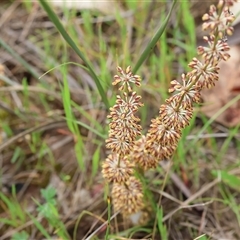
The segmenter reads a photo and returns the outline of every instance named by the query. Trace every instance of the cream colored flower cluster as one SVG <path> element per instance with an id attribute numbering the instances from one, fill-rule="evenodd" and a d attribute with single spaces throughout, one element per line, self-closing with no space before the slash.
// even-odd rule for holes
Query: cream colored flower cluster
<path id="1" fill-rule="evenodd" d="M 233 4 L 235 0 L 220 0 L 217 6 L 212 5 L 208 13 L 203 16 L 204 23 L 203 30 L 209 30 L 209 36 L 203 37 L 207 45 L 198 47 L 199 59 L 195 58 L 189 63 L 190 71 L 186 74 L 182 74 L 180 81 L 172 80 L 169 91 L 172 95 L 160 107 L 158 116 L 152 120 L 151 124 L 146 136 L 141 134 L 140 120 L 137 115 L 138 110 L 142 105 L 140 96 L 132 90 L 132 84 L 141 87 L 141 80 L 140 76 L 132 74 L 130 66 L 125 71 L 118 66 L 119 75 L 114 76 L 114 80 L 113 85 L 120 84 L 119 90 L 122 94 L 117 96 L 116 103 L 110 110 L 108 117 L 112 121 L 109 125 L 109 136 L 106 142 L 106 147 L 111 149 L 111 153 L 104 162 L 102 166 L 102 172 L 103 176 L 109 183 L 113 183 L 112 192 L 113 205 L 115 210 L 119 210 L 126 215 L 135 213 L 141 210 L 144 206 L 144 202 L 141 181 L 135 177 L 135 169 L 141 168 L 145 171 L 151 168 L 155 168 L 162 159 L 170 159 L 177 147 L 183 129 L 189 124 L 193 114 L 193 104 L 199 103 L 201 97 L 200 93 L 202 89 L 213 87 L 218 80 L 219 68 L 218 64 L 222 60 L 226 61 L 230 56 L 228 52 L 230 48 L 227 43 L 227 35 L 233 34 L 233 29 L 231 25 L 234 20 L 234 17 L 229 9 Z"/>

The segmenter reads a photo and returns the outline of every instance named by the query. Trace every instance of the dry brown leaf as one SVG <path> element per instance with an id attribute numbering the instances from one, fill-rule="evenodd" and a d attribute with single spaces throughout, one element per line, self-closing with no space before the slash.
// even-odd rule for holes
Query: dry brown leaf
<path id="1" fill-rule="evenodd" d="M 201 110 L 205 114 L 209 117 L 211 117 L 216 114 L 219 110 L 231 100 L 235 97 L 240 94 L 240 46 L 232 46 L 230 52 L 231 57 L 227 62 L 222 61 L 220 64 L 219 80 L 213 88 L 208 90 L 204 90 L 202 93 L 203 99 L 205 103 Z M 219 117 L 215 120 L 228 127 L 232 127 L 240 124 L 240 99 L 230 107 L 219 116 Z"/>

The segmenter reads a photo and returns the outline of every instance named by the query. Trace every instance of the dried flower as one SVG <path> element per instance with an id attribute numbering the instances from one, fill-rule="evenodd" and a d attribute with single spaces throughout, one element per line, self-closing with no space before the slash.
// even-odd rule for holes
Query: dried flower
<path id="1" fill-rule="evenodd" d="M 102 167 L 102 171 L 103 177 L 109 181 L 110 182 L 114 182 L 123 183 L 127 181 L 132 174 L 133 176 L 134 170 L 134 163 L 130 162 L 127 157 L 125 157 L 121 158 L 121 156 L 117 154 L 110 154 L 104 162 L 103 161 Z"/>
<path id="2" fill-rule="evenodd" d="M 141 97 L 136 92 L 132 92 L 132 88 L 129 84 L 133 83 L 139 87 L 141 79 L 138 75 L 133 75 L 129 66 L 124 72 L 119 66 L 118 71 L 121 76 L 115 75 L 113 85 L 121 83 L 119 90 L 125 90 L 122 94 L 117 96 L 116 102 L 114 106 L 110 108 L 110 112 L 107 117 L 112 120 L 109 125 L 109 135 L 107 140 L 106 138 L 106 147 L 111 149 L 111 153 L 103 163 L 102 166 L 102 173 L 104 178 L 109 182 L 113 182 L 113 187 L 112 191 L 113 203 L 115 209 L 120 210 L 125 214 L 129 214 L 134 213 L 143 207 L 143 198 L 141 182 L 133 177 L 135 164 L 130 157 L 130 154 L 135 144 L 136 138 L 141 135 L 142 126 L 139 124 L 140 120 L 136 115 L 139 108 L 144 105 L 141 102 Z"/>
<path id="3" fill-rule="evenodd" d="M 215 36 L 212 36 L 208 37 L 206 36 L 202 38 L 208 43 L 209 47 L 205 47 L 201 46 L 198 47 L 198 54 L 203 56 L 203 57 L 206 62 L 210 62 L 212 65 L 216 65 L 219 61 L 219 60 L 223 60 L 225 61 L 230 57 L 229 53 L 226 52 L 230 50 L 230 49 L 227 43 L 222 39 L 218 40 L 216 44 L 215 41 Z"/>
<path id="4" fill-rule="evenodd" d="M 138 164 L 138 166 L 145 170 L 145 171 L 152 168 L 156 168 L 158 164 L 159 161 L 160 160 L 153 155 L 149 153 L 146 149 L 146 136 L 142 135 L 140 139 L 135 143 L 133 150 L 131 153 L 131 160 L 137 164 Z"/>
<path id="5" fill-rule="evenodd" d="M 141 131 L 142 129 L 140 124 L 139 126 L 140 119 L 134 115 L 140 106 L 144 105 L 140 102 L 141 97 L 136 94 L 136 92 L 132 92 L 129 97 L 125 92 L 124 96 L 125 100 L 119 96 L 117 96 L 116 104 L 110 109 L 110 113 L 107 117 L 113 120 L 109 125 L 110 129 L 109 132 L 109 136 L 106 142 L 106 147 L 111 149 L 115 152 L 119 154 L 123 154 L 125 155 L 129 153 L 132 149 L 136 137 L 141 135 Z"/>
<path id="6" fill-rule="evenodd" d="M 165 125 L 165 126 L 174 127 L 177 129 L 181 129 L 189 125 L 189 123 L 192 117 L 193 109 L 191 106 L 179 105 L 179 102 L 169 102 L 168 104 L 164 104 L 160 106 L 159 116 L 162 121 Z"/>
<path id="7" fill-rule="evenodd" d="M 231 24 L 234 18 L 228 7 L 233 5 L 236 0 L 220 0 L 217 7 L 211 6 L 209 13 L 202 17 L 206 21 L 203 25 L 203 30 L 210 30 L 210 37 L 204 37 L 204 41 L 209 45 L 198 47 L 198 52 L 202 59 L 193 58 L 189 65 L 191 69 L 187 74 L 182 74 L 180 81 L 175 80 L 171 81 L 171 86 L 169 90 L 172 95 L 167 99 L 165 104 L 161 105 L 159 111 L 159 116 L 152 120 L 151 124 L 146 136 L 141 135 L 140 119 L 136 115 L 139 108 L 144 105 L 141 102 L 141 98 L 137 93 L 132 91 L 131 83 L 140 86 L 140 76 L 132 74 L 130 66 L 125 71 L 119 67 L 117 69 L 120 74 L 114 76 L 113 85 L 120 84 L 119 90 L 124 92 L 121 95 L 117 96 L 116 103 L 110 110 L 108 117 L 111 121 L 109 125 L 109 136 L 106 142 L 106 147 L 111 149 L 111 153 L 102 166 L 102 174 L 107 181 L 113 183 L 112 196 L 113 206 L 116 211 L 120 210 L 125 215 L 132 215 L 134 219 L 140 216 L 144 207 L 142 188 L 141 182 L 133 176 L 136 165 L 145 171 L 151 168 L 157 167 L 159 161 L 171 158 L 177 147 L 183 129 L 189 124 L 193 114 L 193 104 L 200 102 L 201 97 L 200 93 L 203 88 L 208 88 L 213 87 L 218 80 L 219 70 L 218 64 L 222 60 L 227 60 L 230 56 L 228 52 L 230 48 L 227 43 L 226 34 L 230 35 L 234 32 Z"/>
<path id="8" fill-rule="evenodd" d="M 200 102 L 201 97 L 200 92 L 201 89 L 199 87 L 191 83 L 194 81 L 194 77 L 195 76 L 182 74 L 181 76 L 182 84 L 180 83 L 176 80 L 171 81 L 171 86 L 169 90 L 170 93 L 176 92 L 175 95 L 171 96 L 170 98 L 166 100 L 167 103 L 174 102 L 178 102 L 182 101 L 182 103 L 186 108 L 189 104 L 190 106 L 194 103 L 196 103 Z"/>
<path id="9" fill-rule="evenodd" d="M 112 193 L 113 204 L 115 211 L 119 211 L 119 210 L 125 215 L 127 215 L 135 213 L 142 209 L 144 205 L 143 200 L 142 185 L 140 181 L 134 177 L 130 177 L 124 184 L 115 183 L 113 184 Z"/>
<path id="10" fill-rule="evenodd" d="M 181 136 L 181 132 L 178 128 L 176 129 L 175 130 L 174 126 L 168 126 L 164 124 L 161 120 L 161 118 L 157 117 L 157 118 L 152 120 L 152 123 L 148 132 L 151 136 L 151 138 L 152 140 L 165 146 L 168 145 L 173 145 L 177 143 Z"/>
<path id="11" fill-rule="evenodd" d="M 217 65 L 213 65 L 207 62 L 208 63 L 203 63 L 198 60 L 199 59 L 194 58 L 193 59 L 189 64 L 188 66 L 194 69 L 187 75 L 194 76 L 199 76 L 199 78 L 197 82 L 196 81 L 196 86 L 202 88 L 206 87 L 209 88 L 215 86 L 215 82 L 218 81 L 218 76 L 219 68 Z"/>
<path id="12" fill-rule="evenodd" d="M 164 145 L 160 143 L 153 141 L 152 136 L 147 134 L 146 139 L 146 150 L 148 153 L 148 154 L 153 156 L 159 160 L 157 161 L 165 160 L 163 159 L 168 159 L 172 156 L 175 151 L 177 147 L 177 144 L 169 145 Z"/>
<path id="13" fill-rule="evenodd" d="M 126 132 L 122 132 L 122 129 L 118 128 L 114 130 L 111 130 L 109 133 L 109 137 L 110 138 L 106 139 L 106 147 L 110 149 L 112 149 L 113 152 L 124 155 L 129 154 L 133 147 L 134 138 L 128 135 L 127 134 Z"/>
<path id="14" fill-rule="evenodd" d="M 132 90 L 132 86 L 131 88 L 130 83 L 134 83 L 135 85 L 139 87 L 141 86 L 140 81 L 141 83 L 141 79 L 140 76 L 136 75 L 133 75 L 132 71 L 131 73 L 131 68 L 129 65 L 125 71 L 120 67 L 117 68 L 118 72 L 122 75 L 121 76 L 117 75 L 114 76 L 114 80 L 112 84 L 114 85 L 118 85 L 116 84 L 120 83 L 122 84 L 119 89 L 120 91 L 124 90 L 125 85 L 126 85 L 129 92 L 133 91 Z"/>
<path id="15" fill-rule="evenodd" d="M 228 7 L 225 7 L 223 11 L 219 14 L 216 7 L 213 5 L 210 6 L 209 14 L 204 14 L 203 19 L 204 21 L 208 21 L 202 24 L 203 31 L 204 30 L 209 30 L 213 33 L 217 28 L 218 34 L 218 35 L 221 39 L 227 32 L 228 35 L 232 35 L 233 31 L 233 27 L 230 26 L 230 24 L 234 21 L 235 17 L 233 15 L 229 10 Z M 220 3 L 218 6 L 219 9 L 223 7 Z"/>

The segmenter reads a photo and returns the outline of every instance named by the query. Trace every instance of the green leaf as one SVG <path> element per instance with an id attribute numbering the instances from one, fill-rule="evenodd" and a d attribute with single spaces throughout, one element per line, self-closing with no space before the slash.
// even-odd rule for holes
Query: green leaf
<path id="1" fill-rule="evenodd" d="M 12 236 L 11 240 L 28 240 L 29 238 L 29 234 L 25 231 L 21 231 L 23 232 L 16 233 Z"/>
<path id="2" fill-rule="evenodd" d="M 56 189 L 50 186 L 45 189 L 41 189 L 41 191 L 40 189 L 42 197 L 48 202 L 49 201 L 53 199 L 56 195 Z"/>
<path id="3" fill-rule="evenodd" d="M 16 228 L 17 226 L 17 222 L 13 220 L 11 220 L 4 218 L 0 218 L 0 223 L 2 223 L 6 226 L 7 225 L 12 226 Z"/>
<path id="4" fill-rule="evenodd" d="M 46 12 L 51 21 L 53 22 L 57 29 L 65 40 L 80 58 L 83 60 L 87 67 L 94 80 L 99 92 L 106 107 L 107 108 L 109 108 L 109 105 L 107 97 L 104 91 L 99 79 L 93 69 L 90 63 L 85 56 L 80 50 L 72 39 L 68 34 L 64 28 L 62 24 L 57 16 L 51 8 L 47 2 L 48 1 L 43 0 L 39 0 L 39 1 Z"/>
<path id="5" fill-rule="evenodd" d="M 236 176 L 231 174 L 224 170 L 218 171 L 214 170 L 213 169 L 212 174 L 216 177 L 220 176 L 223 182 L 227 184 L 229 186 L 239 191 L 240 189 L 239 190 L 240 182 L 240 178 Z"/>
<path id="6" fill-rule="evenodd" d="M 158 228 L 161 235 L 161 239 L 168 239 L 167 233 L 167 229 L 162 220 L 163 220 L 163 212 L 162 208 L 157 208 L 157 214 Z"/>
<path id="7" fill-rule="evenodd" d="M 141 55 L 138 61 L 133 69 L 133 73 L 136 73 L 142 64 L 146 59 L 150 53 L 153 49 L 159 39 L 165 30 L 167 26 L 167 24 L 169 20 L 174 7 L 177 1 L 178 0 L 174 0 L 172 4 L 171 8 L 165 20 L 156 33 L 148 44 L 146 48 Z"/>
<path id="8" fill-rule="evenodd" d="M 21 148 L 18 146 L 17 146 L 14 151 L 14 153 L 11 160 L 11 163 L 16 163 L 17 159 L 20 157 L 23 152 Z"/>
<path id="9" fill-rule="evenodd" d="M 37 228 L 44 236 L 44 237 L 48 239 L 52 239 L 51 237 L 45 229 L 43 225 L 39 222 L 39 220 L 30 215 L 29 216 L 32 220 L 34 224 Z"/>

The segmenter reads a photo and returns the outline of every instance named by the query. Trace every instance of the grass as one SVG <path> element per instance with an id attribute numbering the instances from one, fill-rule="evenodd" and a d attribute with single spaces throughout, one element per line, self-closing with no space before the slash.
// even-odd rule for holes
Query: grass
<path id="1" fill-rule="evenodd" d="M 53 10 L 58 13 L 54 15 L 51 7 L 45 1 L 40 0 L 41 7 L 27 2 L 19 3 L 17 8 L 4 21 L 0 38 L 0 61 L 7 68 L 6 75 L 0 78 L 0 105 L 6 104 L 7 109 L 0 109 L 0 161 L 1 165 L 0 172 L 1 185 L 0 200 L 0 239 L 90 239 L 151 239 L 154 232 L 155 239 L 199 239 L 240 238 L 239 226 L 240 220 L 239 197 L 239 127 L 224 129 L 215 121 L 218 115 L 239 100 L 239 95 L 209 119 L 197 111 L 189 127 L 184 130 L 183 135 L 173 159 L 171 169 L 167 163 L 148 173 L 148 178 L 142 178 L 145 196 L 151 207 L 148 211 L 151 220 L 141 225 L 133 225 L 112 212 L 108 186 L 105 186 L 101 174 L 101 163 L 107 155 L 104 142 L 108 133 L 108 107 L 114 104 L 116 97 L 116 90 L 111 84 L 117 65 L 124 67 L 131 65 L 136 73 L 144 77 L 140 91 L 145 105 L 140 112 L 144 132 L 160 106 L 168 95 L 168 89 L 170 81 L 179 77 L 182 72 L 187 71 L 187 64 L 196 53 L 196 24 L 191 13 L 191 4 L 187 1 L 174 6 L 170 17 L 171 6 L 163 3 L 125 1 L 120 4 L 128 10 L 128 15 L 122 16 L 119 10 L 110 19 L 97 11 L 87 10 Z M 18 20 L 21 32 L 25 29 L 27 35 L 17 44 L 19 33 L 11 34 Z M 32 27 L 26 30 L 24 16 L 33 17 Z M 8 12 L 13 2 L 0 3 L 1 8 Z M 225 138 L 211 137 L 220 132 L 225 132 Z M 13 40 L 9 41 L 10 35 Z"/>

